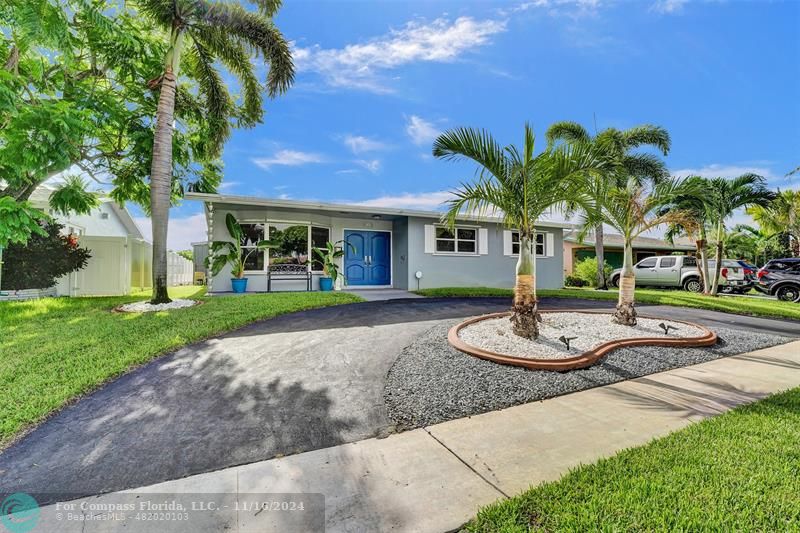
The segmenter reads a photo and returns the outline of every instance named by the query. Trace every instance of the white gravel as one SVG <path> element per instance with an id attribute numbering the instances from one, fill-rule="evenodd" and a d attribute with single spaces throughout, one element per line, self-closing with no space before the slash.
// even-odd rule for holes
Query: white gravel
<path id="1" fill-rule="evenodd" d="M 630 338 L 653 337 L 698 337 L 706 334 L 702 329 L 682 323 L 659 319 L 638 318 L 636 326 L 632 327 L 614 323 L 610 314 L 598 313 L 554 312 L 541 314 L 543 320 L 540 324 L 540 335 L 537 340 L 530 340 L 513 334 L 509 317 L 483 320 L 465 327 L 459 331 L 459 337 L 468 344 L 498 353 L 527 358 L 554 359 L 573 357 L 609 341 Z M 575 337 L 570 342 L 570 350 L 558 339 L 563 336 L 568 338 Z M 658 325 L 662 323 L 675 328 L 669 330 L 669 335 L 665 335 L 664 330 Z"/>
<path id="2" fill-rule="evenodd" d="M 135 312 L 140 313 L 162 311 L 190 307 L 196 305 L 198 301 L 186 299 L 176 299 L 169 303 L 153 305 L 147 301 L 136 302 L 123 305 L 116 309 L 122 312 Z"/>

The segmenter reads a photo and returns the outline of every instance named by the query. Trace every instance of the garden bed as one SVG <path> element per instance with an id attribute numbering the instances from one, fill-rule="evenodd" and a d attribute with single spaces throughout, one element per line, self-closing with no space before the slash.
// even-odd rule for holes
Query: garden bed
<path id="1" fill-rule="evenodd" d="M 384 397 L 389 417 L 402 429 L 424 426 L 600 386 L 671 369 L 695 364 L 788 342 L 794 338 L 726 328 L 717 328 L 718 343 L 710 347 L 677 347 L 643 346 L 622 348 L 614 351 L 590 367 L 566 372 L 534 370 L 499 364 L 462 353 L 447 342 L 448 331 L 461 321 L 445 320 L 434 326 L 401 352 L 387 375 Z"/>

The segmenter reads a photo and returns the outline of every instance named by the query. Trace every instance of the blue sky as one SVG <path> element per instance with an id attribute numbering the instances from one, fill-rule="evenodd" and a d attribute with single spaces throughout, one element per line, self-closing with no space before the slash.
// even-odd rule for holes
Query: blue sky
<path id="1" fill-rule="evenodd" d="M 265 103 L 265 123 L 253 129 L 236 131 L 226 147 L 224 193 L 434 209 L 460 181 L 473 177 L 473 166 L 436 161 L 430 157 L 431 142 L 438 132 L 456 126 L 486 127 L 503 143 L 520 143 L 524 121 L 531 121 L 543 146 L 544 130 L 555 120 L 575 120 L 591 130 L 609 127 L 625 128 L 644 123 L 660 124 L 671 132 L 674 146 L 666 161 L 674 174 L 736 175 L 748 171 L 758 172 L 782 188 L 799 186 L 782 176 L 800 164 L 800 2 L 541 0 L 526 2 L 324 2 L 288 1 L 275 21 L 293 45 L 298 72 L 296 84 L 286 95 Z M 188 200 L 171 212 L 170 247 L 178 249 L 205 237 L 200 205 Z"/>

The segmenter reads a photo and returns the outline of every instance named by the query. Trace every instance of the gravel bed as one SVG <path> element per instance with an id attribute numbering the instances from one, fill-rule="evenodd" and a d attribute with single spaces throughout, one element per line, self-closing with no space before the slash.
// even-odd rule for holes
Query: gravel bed
<path id="1" fill-rule="evenodd" d="M 700 337 L 706 333 L 700 328 L 682 323 L 659 319 L 638 318 L 636 326 L 632 327 L 613 323 L 611 314 L 601 313 L 554 312 L 541 314 L 540 334 L 537 340 L 526 339 L 513 333 L 509 316 L 484 320 L 469 325 L 459 330 L 459 337 L 467 344 L 498 353 L 527 358 L 550 359 L 561 359 L 575 356 L 609 341 L 630 338 L 653 337 L 665 337 L 665 332 L 658 324 L 663 324 L 670 327 L 669 337 Z M 562 337 L 570 338 L 570 350 L 558 339 Z"/>
<path id="2" fill-rule="evenodd" d="M 116 310 L 123 312 L 136 312 L 140 313 L 145 312 L 149 312 L 162 311 L 190 307 L 196 305 L 198 301 L 186 299 L 176 299 L 169 303 L 159 304 L 154 305 L 146 301 L 136 302 L 119 306 Z"/>
<path id="3" fill-rule="evenodd" d="M 794 338 L 715 327 L 719 340 L 716 346 L 703 348 L 635 347 L 616 350 L 592 367 L 567 372 L 537 371 L 494 363 L 459 352 L 450 346 L 446 338 L 448 330 L 460 321 L 447 320 L 434 326 L 401 352 L 387 375 L 384 397 L 389 417 L 402 429 L 424 426 L 591 388 L 679 367 L 686 366 L 788 342 Z"/>

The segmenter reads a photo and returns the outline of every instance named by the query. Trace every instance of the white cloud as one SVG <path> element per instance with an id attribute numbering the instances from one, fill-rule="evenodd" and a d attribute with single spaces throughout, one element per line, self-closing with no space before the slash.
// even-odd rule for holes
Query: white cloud
<path id="1" fill-rule="evenodd" d="M 340 175 L 350 174 L 354 174 L 360 172 L 356 169 L 341 169 L 343 170 L 339 170 L 335 171 L 335 174 Z"/>
<path id="2" fill-rule="evenodd" d="M 417 62 L 450 62 L 460 59 L 465 52 L 487 44 L 492 35 L 505 31 L 505 21 L 491 20 L 476 20 L 470 17 L 460 17 L 453 21 L 443 18 L 426 23 L 416 21 L 408 22 L 401 30 L 392 30 L 387 34 L 364 43 L 351 44 L 339 49 L 323 49 L 317 45 L 310 48 L 293 47 L 293 58 L 298 70 L 318 73 L 328 85 L 384 93 L 392 92 L 380 75 L 381 72 L 395 69 L 401 66 Z"/>
<path id="3" fill-rule="evenodd" d="M 435 138 L 439 135 L 440 131 L 433 123 L 427 121 L 416 115 L 412 115 L 407 119 L 406 132 L 415 144 L 420 145 L 432 143 Z"/>
<path id="4" fill-rule="evenodd" d="M 444 202 L 453 198 L 453 194 L 448 191 L 433 191 L 435 192 L 412 193 L 402 193 L 395 195 L 387 195 L 363 201 L 355 202 L 345 202 L 357 205 L 375 207 L 408 208 L 409 209 L 434 210 L 442 210 Z"/>
<path id="5" fill-rule="evenodd" d="M 242 182 L 236 181 L 222 181 L 224 182 L 220 184 L 218 188 L 219 191 L 228 191 L 242 184 Z"/>
<path id="6" fill-rule="evenodd" d="M 651 10 L 659 13 L 666 14 L 672 14 L 682 12 L 684 5 L 688 3 L 688 0 L 656 0 L 652 6 L 651 5 Z"/>
<path id="7" fill-rule="evenodd" d="M 534 0 L 521 3 L 510 9 L 501 9 L 500 13 L 504 15 L 508 13 L 516 13 L 533 10 L 543 10 L 552 16 L 566 15 L 575 18 L 588 15 L 593 15 L 602 4 L 601 0 Z"/>
<path id="8" fill-rule="evenodd" d="M 372 173 L 376 173 L 380 171 L 381 167 L 381 161 L 377 159 L 371 160 L 355 160 L 354 163 L 362 167 Z"/>
<path id="9" fill-rule="evenodd" d="M 199 213 L 184 217 L 171 217 L 169 220 L 167 245 L 169 249 L 175 251 L 191 249 L 191 242 L 207 241 L 207 228 L 204 214 Z M 150 217 L 134 217 L 135 222 L 142 232 L 146 240 L 151 241 L 152 235 L 152 226 Z"/>
<path id="10" fill-rule="evenodd" d="M 387 145 L 380 141 L 363 136 L 347 135 L 342 139 L 345 145 L 355 154 L 361 154 L 361 153 L 378 151 L 386 149 Z"/>
<path id="11" fill-rule="evenodd" d="M 299 166 L 309 164 L 326 162 L 322 155 L 315 153 L 284 149 L 276 152 L 272 157 L 262 158 L 252 158 L 251 161 L 261 168 L 267 170 L 274 166 Z"/>
<path id="12" fill-rule="evenodd" d="M 672 175 L 678 177 L 684 177 L 694 175 L 710 178 L 717 177 L 731 178 L 739 176 L 746 173 L 754 173 L 762 176 L 769 181 L 778 178 L 769 167 L 761 165 L 733 165 L 712 164 L 701 167 L 695 168 L 688 168 L 669 170 Z"/>

